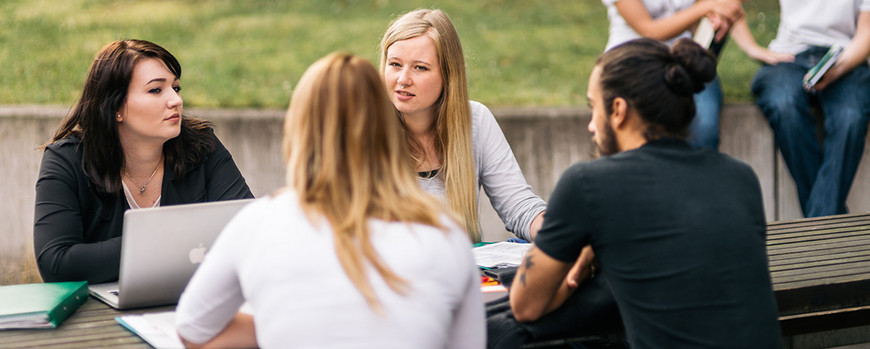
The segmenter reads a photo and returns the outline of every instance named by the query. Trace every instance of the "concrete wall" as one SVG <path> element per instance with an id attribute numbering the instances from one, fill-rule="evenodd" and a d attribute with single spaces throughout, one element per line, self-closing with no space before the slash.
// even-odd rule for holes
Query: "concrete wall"
<path id="1" fill-rule="evenodd" d="M 497 117 L 528 181 L 540 196 L 547 200 L 561 173 L 572 163 L 591 159 L 594 151 L 590 136 L 586 127 L 592 115 L 587 108 L 544 109 L 530 108 L 526 109 L 497 109 L 493 111 Z M 769 221 L 798 219 L 802 217 L 794 184 L 774 144 L 772 132 L 759 109 L 751 105 L 726 105 L 720 118 L 720 151 L 749 164 L 755 171 L 761 185 L 766 216 Z M 863 159 L 847 202 L 851 212 L 870 212 L 870 154 L 865 150 Z M 500 226 L 500 221 L 484 198 L 481 203 L 481 219 L 487 237 L 500 238 L 512 236 Z"/>
<path id="2" fill-rule="evenodd" d="M 49 138 L 68 109 L 64 107 L 24 106 L 0 107 L 0 216 L 0 268 L 11 263 L 19 264 L 23 253 L 32 253 L 32 227 L 34 200 L 34 187 L 41 157 L 38 147 Z M 513 108 L 493 110 L 529 182 L 537 193 L 547 199 L 564 168 L 575 162 L 590 160 L 594 151 L 586 127 L 591 115 L 587 108 Z M 232 154 L 255 195 L 265 195 L 279 188 L 285 180 L 281 148 L 283 110 L 216 110 L 190 109 L 187 114 L 212 120 L 217 124 L 217 133 Z M 774 147 L 772 133 L 757 108 L 746 105 L 730 105 L 725 107 L 721 119 L 721 151 L 748 163 L 756 172 L 761 183 L 768 220 L 796 219 L 802 216 L 795 200 L 794 185 Z M 866 152 L 848 202 L 851 212 L 870 212 L 870 155 Z M 509 236 L 485 197 L 481 195 L 481 218 L 485 240 L 499 240 Z"/>

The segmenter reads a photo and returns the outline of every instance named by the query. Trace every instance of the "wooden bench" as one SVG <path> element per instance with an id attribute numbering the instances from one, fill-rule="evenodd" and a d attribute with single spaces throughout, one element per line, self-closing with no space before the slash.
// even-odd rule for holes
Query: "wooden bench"
<path id="1" fill-rule="evenodd" d="M 793 338 L 810 336 L 827 331 L 846 329 L 870 325 L 870 214 L 849 214 L 843 215 L 775 222 L 768 223 L 767 246 L 773 287 L 780 315 L 779 319 L 786 347 L 793 347 Z M 545 340 L 525 345 L 524 348 L 542 348 L 563 347 L 569 343 L 595 343 L 607 340 L 600 337 L 589 336 L 572 338 Z M 856 336 L 851 332 L 844 335 L 829 331 L 828 336 L 842 337 L 834 340 L 814 338 L 809 340 L 815 344 L 810 347 L 827 347 L 823 343 L 851 344 L 870 341 L 870 334 Z"/>
<path id="2" fill-rule="evenodd" d="M 855 214 L 769 223 L 767 245 L 772 279 L 780 314 L 780 322 L 785 336 L 860 326 L 870 324 L 870 214 Z"/>

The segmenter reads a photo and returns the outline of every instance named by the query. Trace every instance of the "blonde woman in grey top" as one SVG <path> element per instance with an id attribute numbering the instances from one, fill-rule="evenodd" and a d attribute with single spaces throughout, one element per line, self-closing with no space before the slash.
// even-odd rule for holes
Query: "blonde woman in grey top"
<path id="1" fill-rule="evenodd" d="M 533 241 L 530 229 L 533 220 L 546 209 L 546 203 L 532 191 L 531 187 L 526 181 L 506 139 L 490 110 L 481 103 L 470 101 L 472 120 L 472 139 L 476 184 L 476 188 L 482 188 L 490 199 L 492 206 L 505 224 L 505 229 L 528 241 Z M 425 191 L 443 198 L 445 197 L 445 188 L 443 178 L 439 173 L 432 177 L 418 176 L 418 182 Z"/>
<path id="2" fill-rule="evenodd" d="M 421 9 L 404 14 L 394 21 L 387 30 L 381 42 L 380 66 L 388 93 L 399 114 L 414 165 L 420 175 L 423 188 L 442 197 L 450 209 L 461 217 L 472 241 L 481 241 L 477 202 L 479 189 L 483 187 L 507 229 L 523 239 L 533 240 L 543 221 L 544 202 L 534 193 L 526 182 L 506 141 L 490 111 L 483 104 L 469 101 L 462 48 L 455 29 L 446 14 L 438 10 Z"/>

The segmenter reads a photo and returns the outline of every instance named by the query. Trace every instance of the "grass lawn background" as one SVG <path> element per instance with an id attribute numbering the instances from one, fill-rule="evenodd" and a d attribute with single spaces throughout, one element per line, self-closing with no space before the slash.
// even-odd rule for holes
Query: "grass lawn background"
<path id="1" fill-rule="evenodd" d="M 183 67 L 182 94 L 187 107 L 285 108 L 297 80 L 309 65 L 326 54 L 338 50 L 351 52 L 376 63 L 379 39 L 391 20 L 401 13 L 420 7 L 439 8 L 451 15 L 465 49 L 471 97 L 492 107 L 515 106 L 564 106 L 585 105 L 586 78 L 607 40 L 606 8 L 597 0 L 552 1 L 460 0 L 403 1 L 383 0 L 355 1 L 267 1 L 193 0 L 189 1 L 3 0 L 0 4 L 0 104 L 39 104 L 72 105 L 77 100 L 88 68 L 96 52 L 108 42 L 123 38 L 145 39 L 163 45 L 179 59 Z M 751 102 L 748 84 L 759 64 L 751 60 L 733 43 L 728 43 L 721 57 L 719 69 L 727 102 Z M 774 0 L 746 2 L 747 18 L 757 40 L 764 45 L 774 37 L 778 18 L 778 6 Z"/>

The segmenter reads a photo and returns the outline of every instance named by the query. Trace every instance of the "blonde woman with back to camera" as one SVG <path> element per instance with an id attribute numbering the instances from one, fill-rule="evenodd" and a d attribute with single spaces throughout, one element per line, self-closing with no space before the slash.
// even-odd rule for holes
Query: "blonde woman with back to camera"
<path id="1" fill-rule="evenodd" d="M 284 152 L 287 169 L 287 187 L 270 197 L 259 199 L 245 208 L 229 223 L 183 293 L 177 309 L 177 329 L 188 346 L 346 348 L 481 348 L 485 345 L 483 303 L 467 236 L 448 211 L 417 186 L 397 117 L 375 67 L 361 58 L 345 54 L 332 54 L 314 63 L 300 79 L 285 120 Z M 245 300 L 252 306 L 252 315 L 236 312 Z"/>
<path id="2" fill-rule="evenodd" d="M 390 98 L 398 111 L 412 160 L 418 173 L 418 181 L 425 190 L 444 199 L 451 210 L 460 215 L 473 241 L 481 241 L 481 231 L 478 221 L 477 192 L 483 188 L 507 230 L 528 241 L 532 241 L 541 225 L 546 204 L 527 184 L 507 141 L 489 109 L 480 103 L 469 100 L 462 47 L 455 29 L 447 15 L 439 10 L 420 9 L 404 14 L 391 24 L 381 40 L 380 66 Z"/>

